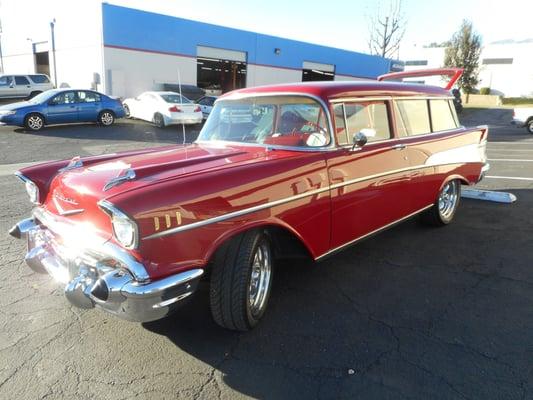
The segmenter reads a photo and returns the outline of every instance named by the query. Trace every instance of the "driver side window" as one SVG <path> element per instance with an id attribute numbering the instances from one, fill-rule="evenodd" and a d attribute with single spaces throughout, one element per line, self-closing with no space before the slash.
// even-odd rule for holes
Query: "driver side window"
<path id="1" fill-rule="evenodd" d="M 387 105 L 384 101 L 370 101 L 368 102 L 345 103 L 345 111 L 348 133 L 349 138 L 365 129 L 367 129 L 375 132 L 374 136 L 367 134 L 368 142 L 372 142 L 390 139 L 391 135 Z"/>

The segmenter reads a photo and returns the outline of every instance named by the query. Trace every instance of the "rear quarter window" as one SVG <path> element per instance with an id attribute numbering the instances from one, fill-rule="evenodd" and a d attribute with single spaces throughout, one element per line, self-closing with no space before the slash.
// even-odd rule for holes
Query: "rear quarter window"
<path id="1" fill-rule="evenodd" d="M 37 84 L 41 84 L 50 83 L 50 82 L 47 76 L 45 75 L 29 75 L 30 79 L 35 83 Z"/>
<path id="2" fill-rule="evenodd" d="M 429 100 L 430 107 L 431 117 L 433 132 L 435 132 L 454 129 L 458 127 L 450 106 L 450 102 L 446 99 L 438 100 Z"/>
<path id="3" fill-rule="evenodd" d="M 400 117 L 400 121 L 398 121 L 398 127 L 400 136 L 409 136 L 426 134 L 431 132 L 427 100 L 397 100 L 396 103 L 398 113 Z"/>

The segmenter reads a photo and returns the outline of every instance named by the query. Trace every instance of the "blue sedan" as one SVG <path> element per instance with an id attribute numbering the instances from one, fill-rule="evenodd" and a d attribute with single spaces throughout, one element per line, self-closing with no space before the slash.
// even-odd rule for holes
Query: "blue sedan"
<path id="1" fill-rule="evenodd" d="M 104 126 L 112 125 L 116 118 L 121 118 L 125 116 L 125 112 L 120 101 L 111 98 L 103 94 L 89 90 L 53 89 L 42 93 L 27 101 L 0 106 L 0 125 L 9 125 L 20 126 L 32 131 L 38 131 L 46 125 L 82 122 L 97 122 Z"/>

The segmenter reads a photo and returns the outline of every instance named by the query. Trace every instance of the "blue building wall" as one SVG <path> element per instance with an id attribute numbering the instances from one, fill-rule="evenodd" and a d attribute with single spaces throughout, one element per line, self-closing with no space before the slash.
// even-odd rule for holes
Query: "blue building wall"
<path id="1" fill-rule="evenodd" d="M 363 78 L 374 78 L 381 74 L 389 72 L 390 60 L 375 56 L 297 41 L 199 22 L 103 3 L 103 40 L 105 46 L 125 48 L 136 50 L 196 57 L 197 45 L 247 52 L 247 63 L 253 64 L 301 70 L 303 61 L 308 61 L 335 65 L 337 74 Z M 274 52 L 275 47 L 282 50 L 278 56 Z"/>

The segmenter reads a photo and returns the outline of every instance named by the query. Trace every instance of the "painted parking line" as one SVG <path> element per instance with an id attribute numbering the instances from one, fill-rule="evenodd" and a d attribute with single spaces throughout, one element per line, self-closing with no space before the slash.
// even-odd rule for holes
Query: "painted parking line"
<path id="1" fill-rule="evenodd" d="M 488 175 L 483 178 L 498 179 L 503 179 L 514 180 L 518 180 L 533 181 L 533 178 L 527 177 L 518 177 L 500 176 L 492 176 Z"/>

